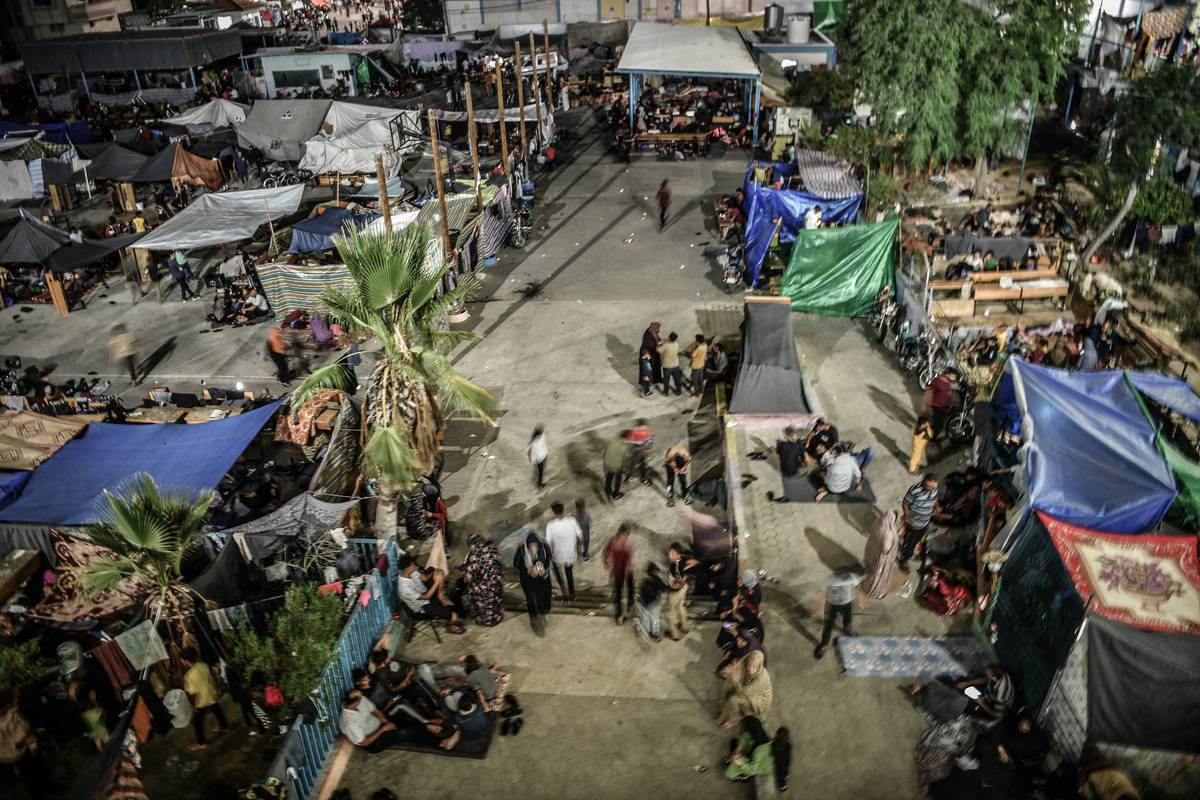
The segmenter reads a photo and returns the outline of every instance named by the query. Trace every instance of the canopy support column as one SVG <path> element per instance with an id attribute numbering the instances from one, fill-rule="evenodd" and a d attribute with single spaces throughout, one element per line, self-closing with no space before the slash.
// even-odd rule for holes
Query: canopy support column
<path id="1" fill-rule="evenodd" d="M 92 100 L 92 99 L 86 73 L 81 69 L 80 74 L 85 94 L 89 102 Z"/>
<path id="2" fill-rule="evenodd" d="M 757 142 L 759 135 L 759 127 L 761 112 L 761 77 L 754 83 L 754 98 L 752 111 L 754 120 L 753 135 L 755 141 Z"/>
<path id="3" fill-rule="evenodd" d="M 139 94 L 142 90 L 142 88 L 136 67 L 133 71 L 132 69 L 135 86 Z"/>
<path id="4" fill-rule="evenodd" d="M 629 99 L 630 121 L 630 137 L 636 135 L 637 107 L 640 97 L 643 77 L 641 73 L 631 73 L 629 77 Z"/>

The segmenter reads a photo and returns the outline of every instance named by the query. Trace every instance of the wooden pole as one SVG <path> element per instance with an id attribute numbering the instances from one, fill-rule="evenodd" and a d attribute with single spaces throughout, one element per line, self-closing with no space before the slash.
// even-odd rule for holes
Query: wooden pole
<path id="1" fill-rule="evenodd" d="M 341 173 L 340 169 L 336 171 L 335 182 L 335 205 L 340 206 L 340 193 Z"/>
<path id="2" fill-rule="evenodd" d="M 521 159 L 525 176 L 529 176 L 527 161 L 528 150 L 526 134 L 526 123 L 522 72 L 521 67 L 522 56 L 520 40 L 514 40 L 515 52 L 515 69 L 517 81 L 517 92 L 520 120 Z"/>
<path id="3" fill-rule="evenodd" d="M 531 59 L 531 73 L 533 94 L 536 110 L 536 119 L 537 127 L 535 133 L 534 140 L 537 144 L 539 151 L 544 143 L 539 139 L 542 135 L 542 119 L 540 93 L 538 74 L 536 67 L 536 46 L 533 32 L 531 31 L 529 35 Z"/>
<path id="4" fill-rule="evenodd" d="M 504 87 L 502 73 L 502 59 L 497 59 L 495 68 L 496 76 L 498 108 L 502 158 L 502 168 L 505 175 L 509 177 L 509 163 L 507 137 L 505 120 Z"/>
<path id="5" fill-rule="evenodd" d="M 544 58 L 547 74 L 547 79 L 546 81 L 548 89 L 547 94 L 552 94 L 549 88 L 552 84 L 552 78 L 549 54 L 550 50 L 549 43 L 549 38 L 548 21 L 543 19 L 543 50 Z"/>
<path id="6" fill-rule="evenodd" d="M 477 140 L 477 133 L 473 110 L 473 101 L 471 85 L 468 79 L 464 84 L 464 91 L 468 118 L 469 140 L 476 195 L 476 212 L 482 212 L 482 199 Z"/>
<path id="7" fill-rule="evenodd" d="M 444 251 L 444 257 L 450 260 L 452 252 L 447 216 L 438 132 L 438 124 L 432 109 L 428 113 L 429 126 L 433 149 L 436 187 L 438 196 Z"/>
<path id="8" fill-rule="evenodd" d="M 390 236 L 393 232 L 393 228 L 385 174 L 383 165 L 382 154 L 375 154 L 375 160 L 376 172 L 379 189 L 379 200 L 384 220 L 384 225 L 386 233 Z"/>

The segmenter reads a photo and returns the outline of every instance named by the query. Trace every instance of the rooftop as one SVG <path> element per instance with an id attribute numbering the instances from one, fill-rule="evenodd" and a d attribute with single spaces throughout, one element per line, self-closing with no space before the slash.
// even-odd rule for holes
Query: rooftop
<path id="1" fill-rule="evenodd" d="M 761 73 L 738 30 L 734 28 L 668 24 L 639 21 L 634 26 L 616 71 L 665 75 L 721 77 L 742 79 L 757 78 Z"/>
<path id="2" fill-rule="evenodd" d="M 171 70 L 206 65 L 228 57 L 240 55 L 242 51 L 240 34 L 236 31 L 219 31 L 195 28 L 168 28 L 164 27 L 114 32 L 89 33 L 21 44 L 21 53 L 26 69 L 33 74 L 67 73 L 142 70 Z"/>

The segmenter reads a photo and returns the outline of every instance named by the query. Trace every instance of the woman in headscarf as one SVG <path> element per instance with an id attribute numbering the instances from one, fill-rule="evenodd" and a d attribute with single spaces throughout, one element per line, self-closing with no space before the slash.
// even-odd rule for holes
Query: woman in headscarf
<path id="1" fill-rule="evenodd" d="M 725 774 L 728 779 L 734 781 L 748 781 L 761 774 L 771 774 L 775 769 L 771 739 L 767 734 L 760 720 L 751 714 L 741 719 L 739 738 L 732 740 L 731 752 L 725 760 L 727 766 Z"/>
<path id="2" fill-rule="evenodd" d="M 657 384 L 662 384 L 662 374 L 661 357 L 658 351 L 658 346 L 662 342 L 660 334 L 661 328 L 661 322 L 653 321 L 644 332 L 639 352 L 648 350 L 651 356 L 652 383 Z"/>
<path id="3" fill-rule="evenodd" d="M 754 650 L 733 663 L 729 669 L 722 697 L 720 723 L 723 728 L 730 729 L 744 717 L 750 715 L 763 719 L 770 713 L 773 701 L 773 691 L 770 677 L 766 668 L 764 653 L 760 650 Z"/>
<path id="4" fill-rule="evenodd" d="M 1023 708 L 1015 714 L 1007 725 L 999 726 L 989 734 L 990 743 L 995 746 L 1000 763 L 1012 766 L 1015 774 L 1018 796 L 1027 796 L 1032 793 L 1033 781 L 1043 773 L 1043 763 L 1050 750 L 1050 744 L 1047 735 L 1035 724 L 1034 717 Z"/>
<path id="5" fill-rule="evenodd" d="M 765 637 L 765 631 L 760 618 L 746 600 L 746 593 L 744 589 L 740 589 L 734 594 L 732 604 L 726 609 L 719 612 L 722 623 L 732 623 L 728 628 L 724 624 L 720 627 L 716 642 L 717 646 L 723 650 L 733 645 L 737 636 L 738 631 L 750 631 L 757 635 L 760 641 Z"/>
<path id="6" fill-rule="evenodd" d="M 899 531 L 900 527 L 897 513 L 893 510 L 881 516 L 873 526 L 865 547 L 864 560 L 866 579 L 862 586 L 862 590 L 867 596 L 878 599 L 886 597 L 891 587 L 894 567 L 899 549 Z"/>
<path id="7" fill-rule="evenodd" d="M 539 637 L 544 636 L 545 624 L 545 615 L 550 612 L 552 596 L 550 556 L 547 545 L 538 538 L 536 533 L 531 531 L 526 538 L 525 544 L 515 554 L 513 566 L 518 571 L 523 592 L 524 592 L 532 630 Z"/>
<path id="8" fill-rule="evenodd" d="M 719 676 L 727 677 L 738 661 L 752 652 L 757 651 L 762 653 L 765 661 L 766 652 L 763 646 L 761 637 L 757 631 L 737 627 L 732 630 L 736 637 L 731 647 L 727 648 L 723 657 L 717 667 L 716 671 Z"/>
<path id="9" fill-rule="evenodd" d="M 503 620 L 502 596 L 503 592 L 503 579 L 502 564 L 498 549 L 493 542 L 485 540 L 477 534 L 472 534 L 469 538 L 469 552 L 463 564 L 463 569 L 469 588 L 469 596 L 473 609 L 476 624 L 483 626 L 494 626 Z"/>

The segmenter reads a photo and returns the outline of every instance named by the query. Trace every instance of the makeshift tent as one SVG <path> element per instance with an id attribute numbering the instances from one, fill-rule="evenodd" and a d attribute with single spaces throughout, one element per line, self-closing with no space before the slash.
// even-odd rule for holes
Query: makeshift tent
<path id="1" fill-rule="evenodd" d="M 71 163 L 55 159 L 40 158 L 28 162 L 29 173 L 34 197 L 45 196 L 48 186 L 55 185 L 68 185 L 74 183 L 74 171 Z"/>
<path id="2" fill-rule="evenodd" d="M 337 526 L 344 515 L 358 504 L 358 499 L 336 503 L 323 501 L 306 492 L 287 501 L 284 505 L 260 518 L 226 529 L 222 533 L 229 536 L 237 534 L 296 534 L 309 530 L 322 533 Z"/>
<path id="3" fill-rule="evenodd" d="M 49 255 L 43 264 L 46 269 L 58 273 L 66 272 L 83 267 L 96 262 L 123 248 L 130 246 L 144 235 L 135 233 L 117 237 L 98 239 L 86 238 L 80 243 L 70 242 Z"/>
<path id="4" fill-rule="evenodd" d="M 193 137 L 190 146 L 190 152 L 199 157 L 208 159 L 219 158 L 224 151 L 228 150 L 232 153 L 234 148 L 238 146 L 237 132 L 231 128 L 217 130 L 201 137 Z"/>
<path id="5" fill-rule="evenodd" d="M 380 195 L 378 180 L 367 180 L 360 189 L 348 197 L 352 199 L 378 200 Z M 407 190 L 403 177 L 396 176 L 387 179 L 386 184 L 389 201 L 393 201 L 405 195 Z"/>
<path id="6" fill-rule="evenodd" d="M 98 154 L 93 156 L 91 162 L 76 174 L 76 181 L 82 182 L 86 179 L 93 181 L 111 180 L 124 182 L 133 180 L 149 157 L 116 144 L 111 144 Z"/>
<path id="7" fill-rule="evenodd" d="M 962 233 L 945 236 L 945 255 L 949 259 L 972 253 L 978 249 L 982 255 L 991 250 L 996 260 L 1007 258 L 1019 262 L 1028 254 L 1032 239 L 1021 237 L 981 237 L 971 233 Z"/>
<path id="8" fill-rule="evenodd" d="M 0 511 L 0 520 L 19 522 L 35 522 L 50 525 L 82 525 L 99 519 L 98 501 L 104 491 L 118 491 L 137 473 L 148 473 L 163 490 L 202 493 L 212 489 L 277 410 L 277 402 L 235 417 L 194 425 L 147 424 L 141 425 L 90 424 L 84 434 L 68 443 L 37 469 L 17 500 Z"/>
<path id="9" fill-rule="evenodd" d="M 272 220 L 295 213 L 303 200 L 304 184 L 279 188 L 203 194 L 182 211 L 139 240 L 133 247 L 154 250 L 190 249 L 232 242 L 251 237 L 258 228 Z"/>
<path id="10" fill-rule="evenodd" d="M 821 207 L 823 220 L 828 223 L 851 223 L 857 220 L 863 199 L 861 195 L 840 199 L 826 199 L 807 192 L 771 188 L 748 181 L 745 186 L 746 198 L 743 210 L 746 216 L 745 239 L 745 270 L 747 283 L 752 285 L 756 282 L 777 228 L 781 245 L 791 243 L 802 229 L 805 213 L 817 206 Z"/>
<path id="11" fill-rule="evenodd" d="M 334 138 L 319 136 L 305 142 L 303 155 L 298 166 L 317 174 L 340 172 L 344 174 L 376 173 L 375 155 L 381 155 L 385 175 L 393 175 L 399 170 L 401 161 L 400 154 L 391 147 L 392 138 L 389 123 L 383 120 L 373 119 L 347 134 Z"/>
<path id="12" fill-rule="evenodd" d="M 1143 413 L 1122 372 L 1071 372 L 1032 364 L 1019 358 L 1010 358 L 1005 367 L 1022 417 L 1022 453 L 1032 506 L 1062 521 L 1093 529 L 1119 533 L 1134 533 L 1155 529 L 1176 497 L 1175 479 L 1155 445 L 1155 431 Z"/>
<path id="13" fill-rule="evenodd" d="M 254 103 L 245 121 L 237 127 L 239 143 L 243 146 L 256 148 L 275 161 L 299 161 L 303 153 L 303 144 L 315 136 L 321 128 L 331 104 L 329 100 L 308 99 L 304 100 L 259 100 Z"/>
<path id="14" fill-rule="evenodd" d="M 49 255 L 69 242 L 67 234 L 35 219 L 25 210 L 21 208 L 19 219 L 0 244 L 0 264 L 11 265 L 40 265 Z"/>
<path id="15" fill-rule="evenodd" d="M 863 186 L 849 174 L 849 164 L 822 152 L 805 149 L 796 152 L 796 171 L 803 183 L 805 191 L 825 199 L 844 199 L 863 195 Z"/>
<path id="16" fill-rule="evenodd" d="M 84 428 L 84 423 L 75 421 L 68 417 L 52 417 L 26 411 L 0 415 L 0 470 L 32 470 L 56 452 Z"/>
<path id="17" fill-rule="evenodd" d="M 302 253 L 317 252 L 331 249 L 334 245 L 333 237 L 343 232 L 361 228 L 379 218 L 378 214 L 366 213 L 356 214 L 344 208 L 328 207 L 323 212 L 293 225 L 291 244 L 287 252 Z"/>
<path id="18" fill-rule="evenodd" d="M 204 134 L 218 128 L 237 126 L 246 121 L 249 106 L 244 105 L 220 98 L 216 98 L 205 104 L 191 108 L 172 117 L 159 121 L 185 128 L 189 134 Z"/>
<path id="19" fill-rule="evenodd" d="M 219 188 L 223 182 L 219 163 L 213 160 L 199 157 L 190 153 L 177 142 L 173 142 L 164 149 L 148 159 L 133 178 L 133 182 L 156 182 L 177 181 L 193 185 L 203 185 L 213 189 Z"/>
<path id="20" fill-rule="evenodd" d="M 272 262 L 256 266 L 256 273 L 272 309 L 276 315 L 284 316 L 294 310 L 315 311 L 320 309 L 322 296 L 327 290 L 336 288 L 348 289 L 353 287 L 353 280 L 347 267 L 341 263 L 310 266 L 302 263 L 293 265 L 284 263 Z"/>
<path id="21" fill-rule="evenodd" d="M 898 247 L 899 217 L 894 217 L 881 223 L 800 231 L 793 244 L 789 263 L 780 283 L 780 293 L 791 299 L 794 310 L 834 316 L 853 316 L 869 313 L 884 286 L 893 286 Z"/>
<path id="22" fill-rule="evenodd" d="M 18 160 L 0 161 L 0 201 L 16 201 L 29 199 L 33 197 L 33 186 L 28 167 L 25 162 Z"/>
<path id="23" fill-rule="evenodd" d="M 743 346 L 738 374 L 729 408 L 731 414 L 806 414 L 811 412 L 797 353 L 791 321 L 791 309 L 787 303 L 764 298 L 765 302 L 756 298 L 745 301 L 742 328 Z"/>
<path id="24" fill-rule="evenodd" d="M 1185 380 L 1159 373 L 1141 372 L 1128 372 L 1128 378 L 1137 390 L 1156 402 L 1193 420 L 1200 422 L 1200 398 Z"/>

